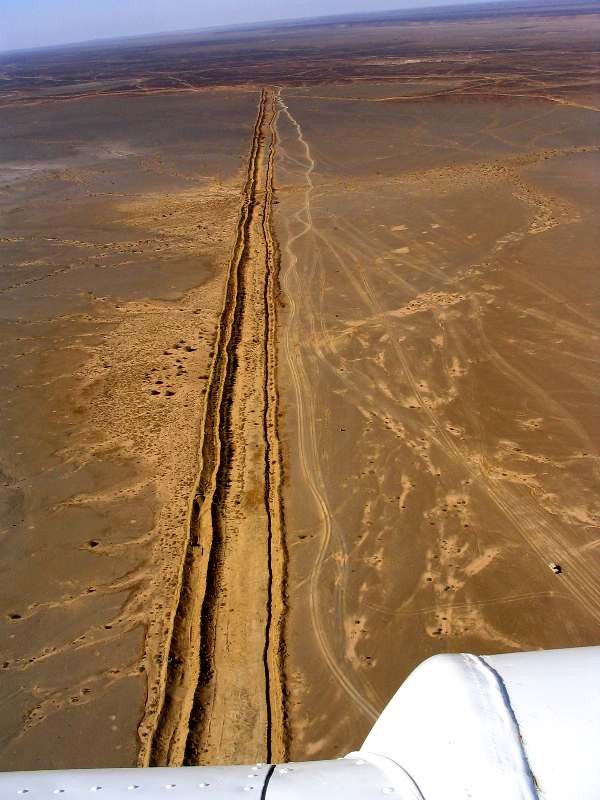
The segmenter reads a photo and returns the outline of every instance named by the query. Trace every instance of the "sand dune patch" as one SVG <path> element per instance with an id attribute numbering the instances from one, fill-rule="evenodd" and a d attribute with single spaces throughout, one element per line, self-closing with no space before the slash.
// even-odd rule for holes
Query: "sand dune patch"
<path id="1" fill-rule="evenodd" d="M 453 293 L 437 292 L 427 292 L 417 296 L 406 305 L 398 309 L 388 312 L 390 316 L 402 317 L 411 315 L 422 312 L 431 310 L 438 307 L 450 306 L 459 303 L 466 298 L 462 295 Z"/>

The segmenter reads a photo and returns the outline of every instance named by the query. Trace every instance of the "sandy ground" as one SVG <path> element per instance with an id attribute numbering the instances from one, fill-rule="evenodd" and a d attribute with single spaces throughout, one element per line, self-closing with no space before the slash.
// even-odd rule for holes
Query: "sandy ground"
<path id="1" fill-rule="evenodd" d="M 537 101 L 371 102 L 390 93 L 387 85 L 344 90 L 344 103 L 329 100 L 327 88 L 283 92 L 278 171 L 278 226 L 282 252 L 281 380 L 288 462 L 286 518 L 290 560 L 288 647 L 291 752 L 294 758 L 330 757 L 357 747 L 395 688 L 420 660 L 434 653 L 452 651 L 495 652 L 596 643 L 600 627 L 598 466 L 596 397 L 598 390 L 598 287 L 594 272 L 598 243 L 598 127 L 594 111 Z M 562 565 L 562 575 L 552 573 L 549 561 Z"/>
<path id="2" fill-rule="evenodd" d="M 148 98 L 131 107 L 118 98 L 4 111 L 2 122 L 2 284 L 0 303 L 2 338 L 1 457 L 2 556 L 2 723 L 0 765 L 7 768 L 135 765 L 143 741 L 156 709 L 188 524 L 188 507 L 197 474 L 199 429 L 230 252 L 235 234 L 244 161 L 255 114 L 256 94 L 229 95 L 225 103 L 221 96 Z"/>
<path id="3" fill-rule="evenodd" d="M 597 643 L 600 627 L 598 467 L 598 217 L 599 133 L 598 3 L 495 11 L 421 12 L 134 42 L 0 56 L 0 342 L 1 702 L 0 768 L 112 766 L 334 757 L 357 747 L 394 690 L 417 662 L 436 651 L 493 652 Z"/>

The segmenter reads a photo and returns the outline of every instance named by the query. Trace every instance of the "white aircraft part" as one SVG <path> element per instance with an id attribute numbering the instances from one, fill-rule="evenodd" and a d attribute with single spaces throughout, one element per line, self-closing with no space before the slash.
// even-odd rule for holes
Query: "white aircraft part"
<path id="1" fill-rule="evenodd" d="M 372 761 L 362 757 L 275 765 L 221 767 L 203 767 L 97 770 L 45 771 L 0 774 L 0 800 L 58 800 L 137 800 L 228 800 L 246 798 L 260 800 L 327 800 L 338 797 L 344 800 L 379 800 L 388 795 L 396 800 L 423 800 L 410 778 L 401 768 L 389 761 L 383 770 L 376 759 Z"/>
<path id="2" fill-rule="evenodd" d="M 397 765 L 385 758 L 372 758 L 356 753 L 343 759 L 285 764 L 276 767 L 267 788 L 265 800 L 323 800 L 331 798 L 340 798 L 340 800 L 383 800 L 384 795 L 397 800 L 423 800 L 410 777 Z"/>
<path id="3" fill-rule="evenodd" d="M 500 675 L 519 726 L 524 748 L 541 797 L 545 800 L 588 799 L 600 800 L 600 647 L 578 648 L 482 657 Z"/>
<path id="4" fill-rule="evenodd" d="M 165 800 L 198 800 L 204 797 L 219 800 L 247 797 L 262 800 L 374 800 L 386 794 L 397 800 L 600 800 L 600 647 L 491 656 L 439 655 L 425 661 L 409 677 L 384 710 L 359 752 L 332 761 L 246 766 L 21 772 L 0 774 L 0 800 L 41 800 L 99 798 L 106 800 Z"/>
<path id="5" fill-rule="evenodd" d="M 600 796 L 600 646 L 495 656 L 441 655 L 428 659 L 411 674 L 392 699 L 374 726 L 360 752 L 382 754 L 400 764 L 412 777 L 426 800 L 576 800 L 598 800 Z"/>
<path id="6" fill-rule="evenodd" d="M 265 779 L 270 769 L 269 765 L 249 766 L 130 769 L 110 769 L 66 770 L 6 773 L 0 776 L 0 800 L 75 800 L 170 800 L 196 800 L 222 798 L 260 798 Z"/>

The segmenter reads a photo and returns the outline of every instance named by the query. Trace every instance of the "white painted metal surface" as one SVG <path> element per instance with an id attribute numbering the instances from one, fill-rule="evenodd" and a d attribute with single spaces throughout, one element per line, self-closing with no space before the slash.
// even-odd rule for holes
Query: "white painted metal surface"
<path id="1" fill-rule="evenodd" d="M 506 707 L 495 676 L 477 657 L 466 655 L 440 655 L 427 660 L 412 673 L 387 706 L 364 743 L 362 750 L 382 754 L 403 765 L 427 799 L 462 800 L 469 797 L 486 800 L 533 800 L 536 796 L 535 788 L 522 752 L 518 731 Z"/>
<path id="2" fill-rule="evenodd" d="M 321 800 L 327 798 L 338 798 L 345 800 L 383 800 L 386 796 L 396 800 L 424 800 L 408 775 L 394 763 L 388 762 L 384 770 L 382 762 L 387 759 L 368 759 L 360 754 L 353 754 L 345 759 L 286 764 L 276 767 L 266 792 L 266 800 Z"/>
<path id="3" fill-rule="evenodd" d="M 440 655 L 427 660 L 412 673 L 389 703 L 366 740 L 361 751 L 380 753 L 401 764 L 418 786 L 426 800 L 518 800 L 600 800 L 600 647 L 591 647 L 496 656 Z"/>
<path id="4" fill-rule="evenodd" d="M 253 766 L 169 768 L 96 770 L 48 771 L 9 773 L 0 775 L 0 800 L 83 800 L 166 800 L 195 800 L 238 797 L 259 798 L 269 769 L 268 765 Z"/>
<path id="5" fill-rule="evenodd" d="M 544 800 L 592 800 L 600 800 L 600 647 L 581 648 L 488 656 L 483 658 L 501 677 L 518 723 L 530 766 Z"/>
<path id="6" fill-rule="evenodd" d="M 425 661 L 409 677 L 384 710 L 359 752 L 334 761 L 249 766 L 28 772 L 0 774 L 0 800 L 40 800 L 100 798 L 107 800 L 165 800 L 256 798 L 260 800 L 374 800 L 386 795 L 399 800 L 600 800 L 600 647 L 491 656 L 439 655 Z"/>
<path id="7" fill-rule="evenodd" d="M 0 774 L 0 800 L 56 800 L 60 798 L 67 800 L 169 800 L 225 800 L 246 798 L 260 800 L 321 799 L 338 797 L 347 800 L 381 800 L 386 796 L 400 800 L 423 800 L 410 779 L 401 769 L 391 763 L 384 769 L 362 757 L 334 760 L 284 764 L 271 766 L 159 768 L 145 769 L 49 771 Z"/>

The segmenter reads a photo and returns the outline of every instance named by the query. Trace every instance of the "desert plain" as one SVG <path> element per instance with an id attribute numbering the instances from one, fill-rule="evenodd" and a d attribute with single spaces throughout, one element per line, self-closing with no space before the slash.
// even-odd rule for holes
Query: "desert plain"
<path id="1" fill-rule="evenodd" d="M 439 652 L 493 653 L 598 643 L 600 633 L 599 434 L 600 340 L 598 293 L 600 147 L 599 6 L 594 3 L 473 6 L 340 18 L 4 55 L 0 59 L 0 267 L 1 469 L 0 763 L 1 769 L 223 763 L 336 757 L 358 747 L 397 686 L 422 659 Z"/>

